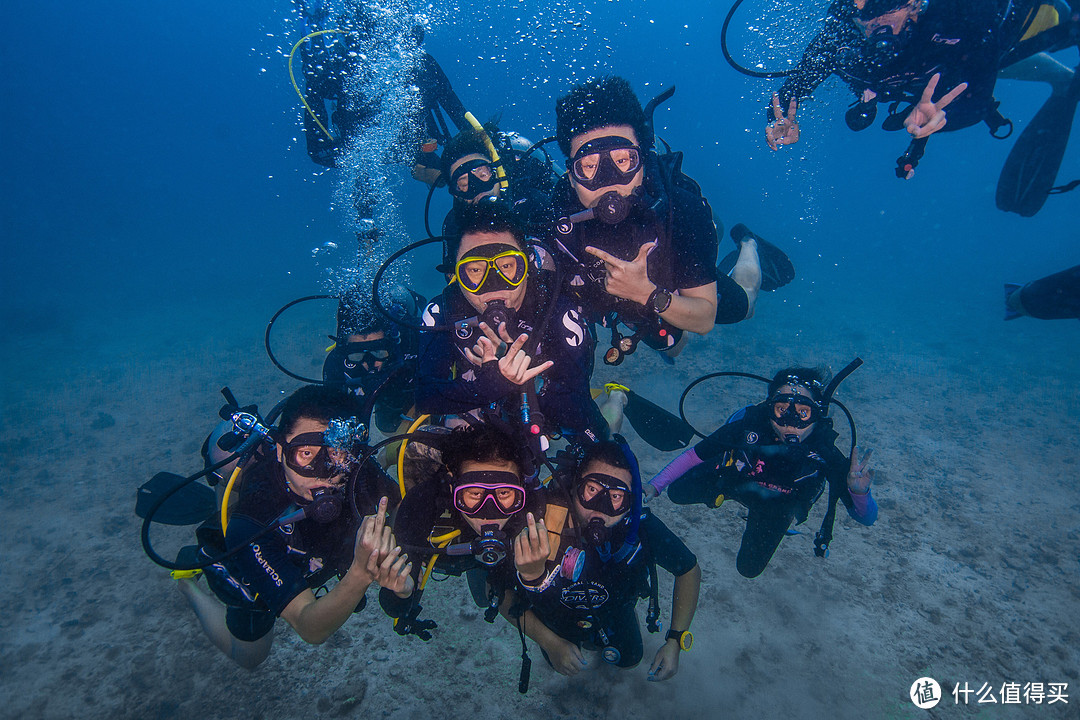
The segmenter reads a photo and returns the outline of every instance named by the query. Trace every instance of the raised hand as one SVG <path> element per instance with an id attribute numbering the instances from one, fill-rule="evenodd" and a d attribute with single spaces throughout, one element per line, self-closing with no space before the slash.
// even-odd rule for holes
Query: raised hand
<path id="1" fill-rule="evenodd" d="M 547 559 L 550 552 L 550 545 L 547 531 L 542 519 L 537 523 L 532 512 L 526 514 L 527 525 L 514 540 L 514 558 L 516 567 L 522 579 L 528 582 L 532 582 L 539 579 L 545 572 Z"/>
<path id="2" fill-rule="evenodd" d="M 911 135 L 917 139 L 926 137 L 942 129 L 946 124 L 946 115 L 945 108 L 968 88 L 968 83 L 964 82 L 957 86 L 935 103 L 932 98 L 940 79 L 940 72 L 932 76 L 923 92 L 920 101 L 914 106 L 904 122 L 904 126 Z"/>
<path id="3" fill-rule="evenodd" d="M 641 245 L 635 258 L 630 261 L 622 260 L 602 250 L 591 246 L 584 248 L 586 252 L 602 260 L 605 266 L 605 291 L 611 295 L 645 305 L 656 286 L 649 280 L 647 260 L 649 253 L 658 245 L 655 240 Z"/>
<path id="4" fill-rule="evenodd" d="M 800 130 L 796 115 L 797 107 L 797 101 L 793 96 L 790 101 L 786 115 L 781 111 L 778 93 L 774 93 L 772 97 L 772 106 L 774 121 L 766 127 L 766 139 L 769 146 L 773 151 L 778 150 L 780 145 L 789 145 L 798 142 L 800 135 Z"/>
<path id="5" fill-rule="evenodd" d="M 874 478 L 874 470 L 868 468 L 873 449 L 862 451 L 857 446 L 852 454 L 847 481 L 848 488 L 855 494 L 866 494 L 869 490 Z"/>

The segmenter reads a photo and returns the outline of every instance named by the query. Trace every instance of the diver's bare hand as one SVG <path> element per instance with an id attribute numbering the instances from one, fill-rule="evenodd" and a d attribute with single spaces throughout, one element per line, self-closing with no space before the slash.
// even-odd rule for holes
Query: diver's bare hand
<path id="1" fill-rule="evenodd" d="M 524 351 L 523 347 L 528 338 L 528 334 L 521 334 L 498 361 L 499 370 L 506 379 L 517 385 L 523 385 L 551 367 L 553 362 L 547 361 L 535 366 L 532 365 L 533 358 Z M 495 351 L 494 347 L 489 339 L 483 336 L 479 342 L 491 346 L 490 355 L 494 355 Z"/>
<path id="2" fill-rule="evenodd" d="M 658 497 L 660 493 L 652 483 L 650 482 L 643 485 L 643 495 L 644 493 L 643 503 L 647 503 L 654 498 Z"/>
<path id="3" fill-rule="evenodd" d="M 864 494 L 868 493 L 874 478 L 875 471 L 868 467 L 873 450 L 869 449 L 861 451 L 859 447 L 855 447 L 851 459 L 849 472 L 847 476 L 847 484 L 850 491 L 856 494 Z"/>
<path id="4" fill-rule="evenodd" d="M 601 259 L 604 263 L 606 274 L 604 288 L 608 294 L 634 302 L 644 306 L 656 287 L 648 277 L 648 255 L 657 245 L 656 240 L 643 244 L 633 260 L 625 261 L 597 248 L 589 246 L 585 248 L 586 252 Z"/>
<path id="5" fill-rule="evenodd" d="M 678 641 L 672 639 L 667 641 L 657 652 L 650 667 L 647 679 L 654 682 L 663 681 L 673 677 L 678 671 L 680 648 Z"/>
<path id="6" fill-rule="evenodd" d="M 775 151 L 782 145 L 789 145 L 798 142 L 800 135 L 800 129 L 796 115 L 797 109 L 797 101 L 794 96 L 790 101 L 786 115 L 781 111 L 778 93 L 774 93 L 772 97 L 772 106 L 774 121 L 765 128 L 766 139 L 770 148 Z"/>
<path id="7" fill-rule="evenodd" d="M 527 525 L 515 539 L 514 544 L 514 558 L 516 567 L 521 578 L 527 582 L 532 582 L 542 577 L 546 569 L 546 562 L 551 549 L 547 531 L 542 519 L 536 522 L 532 511 L 526 514 Z"/>
<path id="8" fill-rule="evenodd" d="M 543 648 L 554 669 L 559 673 L 568 677 L 574 676 L 586 666 L 587 662 L 578 646 L 557 636 L 547 646 Z"/>
<path id="9" fill-rule="evenodd" d="M 364 518 L 356 534 L 353 560 L 351 570 L 358 571 L 367 575 L 369 583 L 375 580 L 382 554 L 389 551 L 392 546 L 393 537 L 390 528 L 385 526 L 387 499 L 384 495 L 380 500 L 376 511 L 371 515 Z"/>
<path id="10" fill-rule="evenodd" d="M 411 574 L 413 566 L 408 557 L 399 546 L 395 546 L 386 555 L 378 567 L 375 580 L 382 588 L 389 589 L 402 598 L 407 598 L 411 596 L 415 586 L 415 582 Z"/>
<path id="11" fill-rule="evenodd" d="M 937 102 L 932 99 L 940 78 L 940 73 L 936 73 L 930 80 L 923 92 L 920 100 L 913 108 L 904 121 L 904 125 L 908 132 L 916 139 L 927 137 L 945 127 L 946 123 L 946 117 L 945 108 L 968 88 L 968 83 L 964 82 L 954 88 Z"/>

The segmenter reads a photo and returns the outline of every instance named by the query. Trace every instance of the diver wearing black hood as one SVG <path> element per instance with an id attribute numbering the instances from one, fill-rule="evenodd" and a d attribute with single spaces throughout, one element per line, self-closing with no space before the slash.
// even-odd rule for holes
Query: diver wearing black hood
<path id="1" fill-rule="evenodd" d="M 551 517 L 545 522 L 529 523 L 528 531 L 514 545 L 520 587 L 516 599 L 508 597 L 503 608 L 505 616 L 539 644 L 548 662 L 561 674 L 573 676 L 587 663 L 580 650 L 598 650 L 606 662 L 625 668 L 637 666 L 645 652 L 635 608 L 640 598 L 651 597 L 648 619 L 651 631 L 658 631 L 655 568 L 657 564 L 675 576 L 670 632 L 651 663 L 648 679 L 656 681 L 670 679 L 677 671 L 680 651 L 689 650 L 693 640 L 689 630 L 696 608 L 701 575 L 695 555 L 659 519 L 641 507 L 641 485 L 635 458 L 623 439 L 590 445 L 571 477 L 562 479 L 563 499 L 571 512 L 556 534 Z M 557 545 L 548 536 L 557 535 Z"/>
<path id="2" fill-rule="evenodd" d="M 750 315 L 761 281 L 756 252 L 750 253 L 755 275 L 739 280 L 742 267 L 735 273 L 737 281 L 716 273 L 718 241 L 712 210 L 695 182 L 681 172 L 679 155 L 664 156 L 675 161 L 662 164 L 654 149 L 652 125 L 630 86 L 622 77 L 608 77 L 580 84 L 559 100 L 556 107 L 557 139 L 567 160 L 567 172 L 552 192 L 553 215 L 547 239 L 567 268 L 567 286 L 578 295 L 590 321 L 598 321 L 615 312 L 626 325 L 656 328 L 644 339 L 659 350 L 675 345 L 683 329 L 704 334 L 717 322 L 736 322 Z"/>
<path id="3" fill-rule="evenodd" d="M 430 303 L 421 317 L 426 327 L 454 329 L 422 333 L 415 404 L 420 412 L 441 415 L 459 415 L 496 405 L 505 414 L 522 415 L 522 396 L 533 397 L 533 385 L 543 377 L 527 414 L 543 417 L 549 428 L 566 434 L 605 437 L 608 427 L 591 397 L 589 381 L 592 373 L 595 341 L 576 304 L 562 294 L 554 298 L 554 273 L 537 269 L 532 249 L 525 244 L 522 229 L 513 213 L 498 201 L 459 208 L 463 235 L 455 254 L 456 264 L 450 286 Z M 539 331 L 549 310 L 550 318 L 538 343 L 532 336 Z"/>
<path id="4" fill-rule="evenodd" d="M 769 386 L 767 399 L 763 403 L 741 409 L 716 431 L 670 463 L 645 487 L 647 497 L 655 497 L 667 487 L 669 500 L 677 504 L 702 504 L 717 509 L 726 499 L 733 499 L 746 506 L 749 512 L 736 563 L 739 573 L 750 579 L 760 574 L 766 567 L 792 523 L 802 524 L 826 487 L 843 503 L 850 516 L 861 524 L 872 525 L 877 518 L 877 506 L 869 491 L 874 472 L 868 468 L 870 449 L 860 455 L 858 447 L 850 460 L 834 445 L 838 436 L 826 414 L 825 376 L 821 371 L 807 368 L 788 368 L 778 372 Z"/>

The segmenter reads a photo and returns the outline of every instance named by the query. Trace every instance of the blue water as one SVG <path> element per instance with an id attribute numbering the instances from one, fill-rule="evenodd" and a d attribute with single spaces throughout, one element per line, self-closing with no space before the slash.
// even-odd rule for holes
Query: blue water
<path id="1" fill-rule="evenodd" d="M 127 505 L 136 482 L 167 462 L 177 471 L 192 465 L 220 385 L 232 381 L 262 403 L 292 385 L 261 356 L 261 326 L 284 300 L 324 290 L 327 271 L 347 261 L 347 253 L 312 255 L 327 240 L 352 248 L 348 218 L 331 209 L 337 177 L 309 162 L 283 56 L 298 37 L 289 2 L 87 3 L 12 0 L 0 31 L 4 105 L 0 149 L 0 332 L 4 333 L 1 497 L 23 568 L 44 557 L 49 577 L 31 582 L 0 572 L 24 597 L 0 627 L 20 639 L 0 642 L 4 666 L 22 665 L 30 697 L 17 707 L 23 716 L 66 717 L 80 704 L 88 717 L 206 716 L 285 717 L 332 710 L 355 689 L 344 673 L 371 678 L 362 712 L 409 718 L 422 705 L 503 715 L 502 701 L 524 716 L 589 716 L 592 703 L 632 713 L 673 707 L 760 717 L 770 693 L 790 717 L 907 715 L 906 689 L 920 671 L 944 668 L 948 681 L 1077 681 L 1076 628 L 1055 625 L 1079 609 L 1075 430 L 1080 323 L 1001 322 L 1003 281 L 1023 282 L 1080 263 L 1076 217 L 1080 192 L 1052 198 L 1034 219 L 996 211 L 993 186 L 1012 142 L 995 141 L 981 127 L 934 137 L 913 181 L 892 176 L 906 139 L 874 129 L 855 135 L 842 124 L 847 91 L 832 80 L 802 112 L 802 142 L 775 154 L 763 143 L 763 106 L 773 84 L 737 76 L 721 59 L 718 34 L 727 5 L 678 1 L 462 3 L 430 7 L 427 50 L 439 60 L 468 109 L 536 139 L 552 133 L 555 98 L 591 74 L 627 76 L 643 100 L 674 84 L 678 92 L 656 115 L 658 134 L 688 154 L 684 165 L 728 228 L 740 221 L 791 252 L 800 279 L 762 303 L 753 322 L 718 330 L 691 347 L 673 370 L 640 352 L 620 377 L 649 378 L 658 398 L 671 407 L 681 385 L 702 372 L 729 368 L 767 373 L 793 359 L 842 366 L 857 352 L 869 362 L 844 388 L 880 458 L 882 521 L 824 569 L 803 552 L 754 586 L 734 578 L 735 513 L 724 540 L 693 535 L 707 575 L 697 622 L 704 648 L 684 656 L 681 675 L 659 690 L 624 677 L 581 685 L 553 676 L 534 650 L 535 689 L 526 700 L 515 698 L 516 636 L 469 616 L 429 645 L 404 644 L 376 617 L 337 645 L 306 651 L 280 629 L 275 658 L 256 674 L 238 674 L 203 641 L 187 611 L 138 552 Z M 1001 81 L 995 94 L 1020 133 L 1048 92 L 1043 86 Z M 422 238 L 423 185 L 406 179 L 397 198 L 406 232 L 396 242 Z M 734 25 L 781 29 L 788 4 L 749 1 Z M 697 533 L 712 518 L 661 505 L 657 511 L 678 532 Z M 750 394 L 692 408 L 706 425 L 754 397 Z M 1008 630 L 997 651 L 958 650 L 961 635 L 982 646 L 995 622 Z M 895 649 L 922 625 L 926 638 L 946 636 L 938 650 Z M 1080 143 L 1074 138 L 1058 178 L 1080 178 Z M 869 699 L 846 684 L 863 675 L 878 646 Z M 417 661 L 390 675 L 380 659 L 402 650 Z M 805 36 L 821 8 L 806 5 L 792 25 Z M 435 274 L 415 267 L 416 282 L 428 295 L 438 291 Z M 39 455 L 43 446 L 79 462 L 71 477 L 57 459 Z M 59 579 L 73 562 L 85 572 L 70 589 Z M 642 447 L 645 469 L 656 471 L 666 459 Z M 209 708 L 185 697 L 197 688 L 217 699 Z M 504 658 L 495 680 L 477 656 Z M 849 596 L 857 613 L 825 620 Z M 93 434 L 87 428 L 102 412 L 116 423 Z M 449 203 L 440 190 L 432 215 L 437 225 Z M 821 644 L 837 642 L 841 659 L 823 659 Z M 69 705 L 55 697 L 67 677 L 73 688 Z M 133 619 L 134 604 L 153 606 L 150 618 Z M 814 663 L 829 665 L 818 688 Z M 849 704 L 835 706 L 829 687 Z"/>

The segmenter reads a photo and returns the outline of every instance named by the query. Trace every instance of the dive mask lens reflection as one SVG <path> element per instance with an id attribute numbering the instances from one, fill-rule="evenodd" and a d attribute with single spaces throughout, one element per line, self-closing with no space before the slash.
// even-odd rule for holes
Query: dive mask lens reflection
<path id="1" fill-rule="evenodd" d="M 454 487 L 454 505 L 462 514 L 483 519 L 498 519 L 510 516 L 523 509 L 525 500 L 525 490 L 519 478 L 514 473 L 494 471 L 479 471 L 461 474 Z"/>
<path id="2" fill-rule="evenodd" d="M 453 172 L 450 179 L 449 187 L 451 194 L 460 199 L 467 201 L 473 200 L 479 195 L 493 189 L 497 181 L 496 173 L 489 161 L 477 159 L 464 163 Z"/>

